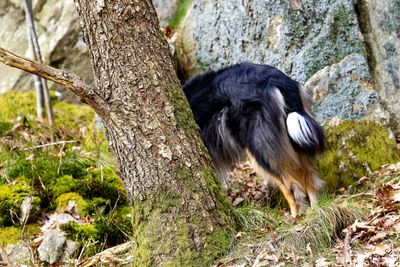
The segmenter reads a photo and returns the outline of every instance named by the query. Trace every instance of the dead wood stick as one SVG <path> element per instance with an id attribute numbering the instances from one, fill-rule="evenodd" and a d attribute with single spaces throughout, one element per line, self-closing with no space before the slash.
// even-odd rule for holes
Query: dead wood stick
<path id="1" fill-rule="evenodd" d="M 133 248 L 135 244 L 132 240 L 129 242 L 125 243 L 105 250 L 83 261 L 78 263 L 77 266 L 83 267 L 87 267 L 96 266 L 100 263 L 103 264 L 112 264 L 110 263 L 125 265 L 132 264 L 133 258 L 129 252 Z"/>
<path id="2" fill-rule="evenodd" d="M 105 120 L 109 117 L 109 104 L 96 92 L 95 88 L 85 83 L 78 75 L 66 70 L 60 70 L 27 58 L 15 54 L 5 49 L 0 47 L 0 62 L 5 64 L 25 71 L 38 76 L 62 85 L 76 94 L 80 97 L 82 101 L 88 104 Z"/>
<path id="3" fill-rule="evenodd" d="M 74 143 L 77 141 L 72 141 L 73 140 L 69 141 L 62 141 L 50 143 L 45 144 L 41 145 L 39 145 L 23 149 L 23 151 L 26 151 L 35 149 L 40 148 L 47 147 L 55 145 L 61 145 L 59 144 L 65 145 L 67 143 Z"/>
<path id="4" fill-rule="evenodd" d="M 343 246 L 344 262 L 345 260 L 344 264 L 349 265 L 347 264 L 351 264 L 352 259 L 351 258 L 351 239 L 353 232 L 354 231 L 350 228 L 348 228 L 343 242 Z"/>
<path id="5" fill-rule="evenodd" d="M 40 51 L 40 47 L 35 29 L 33 17 L 32 2 L 31 0 L 23 0 L 25 12 L 26 20 L 28 31 L 28 42 L 30 42 L 33 51 L 34 59 L 40 63 L 42 63 L 42 56 Z M 49 91 L 46 80 L 40 77 L 40 83 L 42 91 L 44 98 L 44 103 L 46 107 L 48 121 L 51 128 L 54 126 L 54 118 Z"/>

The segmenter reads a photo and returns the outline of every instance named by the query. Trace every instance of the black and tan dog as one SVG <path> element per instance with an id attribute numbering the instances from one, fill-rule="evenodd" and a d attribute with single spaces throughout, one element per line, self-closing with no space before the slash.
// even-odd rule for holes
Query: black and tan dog
<path id="1" fill-rule="evenodd" d="M 230 167 L 247 155 L 251 161 L 258 175 L 265 179 L 272 180 L 279 188 L 288 202 L 293 217 L 297 216 L 298 210 L 303 208 L 307 195 L 312 206 L 316 203 L 318 193 L 323 183 L 316 174 L 311 163 L 315 156 L 323 151 L 324 145 L 324 136 L 322 128 L 311 116 L 306 107 L 308 103 L 301 90 L 299 84 L 274 67 L 249 63 L 242 63 L 217 71 L 211 71 L 188 80 L 184 85 L 184 90 L 192 109 L 195 119 L 201 130 L 201 136 L 213 159 L 222 184 L 226 187 L 228 183 Z"/>

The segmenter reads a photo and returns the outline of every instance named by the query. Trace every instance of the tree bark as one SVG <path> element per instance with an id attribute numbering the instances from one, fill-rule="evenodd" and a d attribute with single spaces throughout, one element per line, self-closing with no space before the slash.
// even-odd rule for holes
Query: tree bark
<path id="1" fill-rule="evenodd" d="M 198 130 L 174 69 L 167 44 L 159 28 L 157 16 L 150 0 L 100 0 L 96 1 L 84 0 L 75 0 L 80 17 L 85 41 L 88 45 L 94 70 L 96 86 L 95 93 L 106 102 L 108 112 L 99 114 L 104 121 L 109 141 L 118 163 L 121 177 L 125 184 L 133 209 L 133 219 L 135 230 L 134 239 L 136 243 L 134 251 L 135 265 L 140 266 L 163 264 L 177 266 L 196 265 L 206 266 L 224 253 L 230 244 L 234 226 L 234 221 L 231 209 L 217 182 L 208 154 L 199 137 Z"/>

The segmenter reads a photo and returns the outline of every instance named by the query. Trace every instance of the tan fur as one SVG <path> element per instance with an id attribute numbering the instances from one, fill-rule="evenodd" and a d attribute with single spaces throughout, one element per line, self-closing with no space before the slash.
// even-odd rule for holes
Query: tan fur
<path id="1" fill-rule="evenodd" d="M 250 161 L 251 161 L 252 165 L 258 176 L 265 180 L 270 181 L 271 181 L 276 184 L 284 196 L 288 203 L 290 208 L 292 217 L 295 218 L 297 217 L 298 211 L 297 205 L 295 199 L 293 195 L 286 185 L 283 182 L 280 177 L 277 177 L 271 173 L 267 171 L 261 166 L 258 164 L 255 158 L 252 154 L 247 148 L 246 152 Z"/>
<path id="2" fill-rule="evenodd" d="M 318 192 L 322 186 L 323 182 L 318 177 L 308 157 L 297 153 L 293 150 L 293 154 L 289 157 L 293 157 L 297 160 L 286 160 L 283 168 L 282 177 L 278 177 L 269 172 L 259 165 L 250 151 L 246 148 L 246 152 L 258 176 L 265 180 L 273 182 L 280 190 L 287 201 L 289 205 L 292 217 L 296 217 L 299 211 L 301 212 L 306 206 L 306 196 L 308 196 L 311 206 L 315 206 L 317 202 Z"/>
<path id="3" fill-rule="evenodd" d="M 324 183 L 322 181 L 317 175 L 314 169 L 310 158 L 306 155 L 296 152 L 290 142 L 287 132 L 281 136 L 283 144 L 283 150 L 281 154 L 285 156 L 282 160 L 282 174 L 279 178 L 266 170 L 258 164 L 255 158 L 247 148 L 246 152 L 258 176 L 267 181 L 273 182 L 280 190 L 289 204 L 291 215 L 295 218 L 300 210 L 301 211 L 306 207 L 307 196 L 311 206 L 316 206 L 318 199 L 318 193 Z M 309 95 L 302 88 L 300 91 L 302 102 L 307 113 L 311 114 L 311 109 L 312 101 Z M 282 95 L 279 90 L 275 90 L 273 96 L 278 104 L 279 103 L 282 108 L 281 112 L 284 113 L 285 104 Z M 279 123 L 284 127 L 286 127 L 285 121 L 281 120 Z"/>

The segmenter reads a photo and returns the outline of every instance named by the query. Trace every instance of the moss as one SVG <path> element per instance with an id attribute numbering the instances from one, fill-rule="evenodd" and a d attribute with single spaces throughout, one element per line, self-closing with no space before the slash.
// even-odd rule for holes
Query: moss
<path id="1" fill-rule="evenodd" d="M 109 167 L 105 167 L 101 169 L 97 169 L 89 171 L 88 175 L 78 183 L 76 190 L 78 192 L 85 198 L 90 199 L 96 197 L 100 197 L 105 199 L 109 199 L 111 205 L 115 205 L 116 203 L 123 204 L 127 202 L 127 196 L 125 188 L 121 180 L 117 175 L 114 170 Z"/>
<path id="2" fill-rule="evenodd" d="M 177 29 L 179 26 L 182 20 L 185 16 L 192 2 L 192 0 L 179 0 L 178 4 L 178 8 L 176 12 L 174 17 L 170 20 L 169 24 L 172 28 Z"/>
<path id="3" fill-rule="evenodd" d="M 10 91 L 1 95 L 0 100 L 0 121 L 15 121 L 19 117 L 30 116 L 32 119 L 36 113 L 35 107 L 36 109 L 35 102 L 35 92 L 20 93 L 15 91 Z"/>
<path id="4" fill-rule="evenodd" d="M 3 135 L 7 134 L 11 129 L 13 125 L 11 122 L 5 121 L 0 121 L 0 136 Z"/>
<path id="5" fill-rule="evenodd" d="M 130 206 L 125 205 L 117 208 L 112 209 L 108 214 L 98 216 L 95 221 L 95 226 L 101 234 L 103 241 L 107 247 L 111 247 L 125 242 L 129 240 L 133 233 L 132 214 L 132 210 Z"/>
<path id="6" fill-rule="evenodd" d="M 194 119 L 191 109 L 182 89 L 178 87 L 173 87 L 168 91 L 169 95 L 169 99 L 173 105 L 175 118 L 177 127 L 183 130 L 193 136 L 198 136 L 199 128 Z"/>
<path id="7" fill-rule="evenodd" d="M 84 247 L 86 247 L 83 252 L 85 257 L 88 257 L 108 247 L 116 246 L 129 240 L 133 232 L 132 224 L 131 207 L 127 206 L 123 206 L 115 209 L 106 215 L 96 216 L 93 224 L 79 224 L 72 222 L 67 224 L 61 225 L 61 229 L 66 232 L 68 238 L 75 240 Z"/>
<path id="8" fill-rule="evenodd" d="M 15 222 L 19 222 L 18 216 L 20 213 L 20 207 L 22 202 L 25 197 L 33 195 L 34 193 L 29 185 L 24 181 L 22 180 L 12 184 L 8 184 L 0 185 L 0 226 L 6 226 L 11 225 Z M 38 199 L 34 198 L 35 202 L 37 203 Z"/>
<path id="9" fill-rule="evenodd" d="M 366 175 L 371 171 L 375 171 L 382 165 L 388 163 L 394 163 L 400 161 L 400 153 L 396 146 L 395 140 L 389 138 L 389 133 L 386 128 L 374 122 L 364 121 L 345 121 L 336 126 L 328 127 L 325 132 L 327 137 L 327 150 L 320 158 L 318 162 L 318 174 L 328 183 L 325 187 L 329 192 L 343 186 L 347 186 L 358 180 L 362 176 Z"/>
<path id="10" fill-rule="evenodd" d="M 24 227 L 24 231 L 23 233 L 23 228 L 22 226 L 18 226 L 0 227 L 0 245 L 4 247 L 5 247 L 10 244 L 16 244 L 22 240 L 28 240 L 33 237 L 39 233 L 40 233 L 40 225 L 36 224 L 29 224 Z"/>
<path id="11" fill-rule="evenodd" d="M 55 179 L 55 183 L 50 186 L 49 189 L 53 197 L 57 197 L 64 193 L 66 193 L 72 191 L 76 186 L 76 182 L 71 175 L 65 175 L 58 177 Z"/>
<path id="12" fill-rule="evenodd" d="M 74 129 L 77 125 L 81 125 L 85 126 L 89 125 L 93 122 L 95 113 L 92 108 L 86 105 L 75 105 L 64 102 L 59 101 L 55 101 L 53 105 L 54 115 L 55 113 L 55 121 L 56 125 L 62 126 L 64 128 L 70 129 Z"/>
<path id="13" fill-rule="evenodd" d="M 102 233 L 92 224 L 88 224 L 82 225 L 74 222 L 69 222 L 71 223 L 64 224 L 60 226 L 61 230 L 62 230 L 66 233 L 68 238 L 73 240 L 79 243 L 83 248 L 81 252 L 83 258 L 89 257 L 101 251 L 103 238 Z"/>
<path id="14" fill-rule="evenodd" d="M 135 266 L 141 266 L 158 265 L 162 261 L 165 266 L 194 266 L 209 265 L 219 257 L 225 253 L 231 242 L 232 238 L 232 230 L 226 221 L 225 227 L 212 225 L 199 213 L 190 214 L 179 193 L 167 192 L 160 192 L 144 200 L 145 201 L 134 200 L 133 205 L 133 237 L 137 245 L 134 250 Z M 165 259 L 165 255 L 169 255 L 169 259 Z M 221 217 L 221 222 L 226 218 Z M 193 244 L 194 239 L 197 244 Z M 171 221 L 174 222 L 171 227 Z"/>
<path id="15" fill-rule="evenodd" d="M 88 204 L 86 200 L 81 196 L 78 193 L 72 192 L 68 193 L 65 193 L 60 195 L 56 200 L 56 204 L 57 210 L 62 211 L 66 210 L 70 201 L 74 201 L 76 204 L 76 208 L 80 215 L 84 216 L 88 215 Z"/>

